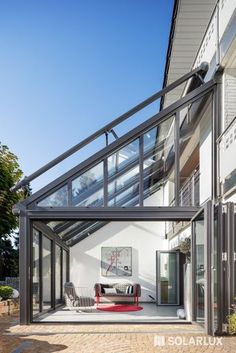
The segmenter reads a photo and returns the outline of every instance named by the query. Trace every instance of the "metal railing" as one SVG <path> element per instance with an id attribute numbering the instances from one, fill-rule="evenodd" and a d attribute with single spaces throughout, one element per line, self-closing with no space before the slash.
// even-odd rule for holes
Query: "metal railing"
<path id="1" fill-rule="evenodd" d="M 235 117 L 220 136 L 217 141 L 218 159 L 218 178 L 219 182 L 218 187 L 218 197 L 226 196 L 232 193 L 236 188 L 236 156 L 235 152 L 236 144 L 236 115 Z"/>
<path id="2" fill-rule="evenodd" d="M 200 202 L 199 194 L 200 179 L 200 175 L 199 168 L 198 168 L 194 170 L 194 171 L 187 179 L 183 185 L 180 190 L 179 197 L 180 206 L 184 207 L 193 206 L 199 206 Z M 166 222 L 165 227 L 165 232 L 166 236 L 174 235 L 188 225 L 189 222 L 186 222 L 182 221 L 180 222 Z M 173 206 L 175 202 L 175 198 L 170 204 L 170 206 Z"/>
<path id="3" fill-rule="evenodd" d="M 180 206 L 199 206 L 199 180 L 200 176 L 199 169 L 196 169 L 190 176 L 183 185 L 180 190 L 179 201 L 180 199 Z"/>

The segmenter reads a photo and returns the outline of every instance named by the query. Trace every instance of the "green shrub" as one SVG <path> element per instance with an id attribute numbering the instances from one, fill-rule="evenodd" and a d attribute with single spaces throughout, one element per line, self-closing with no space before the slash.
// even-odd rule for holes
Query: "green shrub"
<path id="1" fill-rule="evenodd" d="M 186 258 L 187 262 L 190 262 L 191 250 L 191 241 L 190 237 L 188 237 L 186 238 L 180 242 L 179 246 L 180 248 L 180 252 L 186 255 Z"/>
<path id="2" fill-rule="evenodd" d="M 235 312 L 231 314 L 228 317 L 228 328 L 229 334 L 236 334 L 236 314 Z"/>
<path id="3" fill-rule="evenodd" d="M 13 288 L 9 286 L 0 286 L 0 297 L 3 299 L 9 299 L 11 296 L 13 292 Z"/>
<path id="4" fill-rule="evenodd" d="M 236 334 L 236 303 L 235 303 L 231 305 L 231 308 L 232 312 L 228 317 L 228 330 L 229 334 Z M 236 297 L 234 297 L 234 301 L 236 301 Z"/>

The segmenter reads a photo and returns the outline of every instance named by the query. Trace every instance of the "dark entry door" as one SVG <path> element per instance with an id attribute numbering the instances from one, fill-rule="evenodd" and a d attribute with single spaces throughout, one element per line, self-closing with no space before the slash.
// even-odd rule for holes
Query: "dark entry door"
<path id="1" fill-rule="evenodd" d="M 179 305 L 180 296 L 179 291 L 179 251 L 157 251 L 156 255 L 157 273 L 157 305 Z"/>

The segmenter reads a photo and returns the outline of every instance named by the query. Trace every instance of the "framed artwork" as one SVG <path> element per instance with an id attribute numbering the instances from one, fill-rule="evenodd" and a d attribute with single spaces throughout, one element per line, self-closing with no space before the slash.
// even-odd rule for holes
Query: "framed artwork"
<path id="1" fill-rule="evenodd" d="M 102 247 L 101 250 L 101 272 L 102 276 L 110 277 L 119 276 L 132 276 L 132 247 Z"/>

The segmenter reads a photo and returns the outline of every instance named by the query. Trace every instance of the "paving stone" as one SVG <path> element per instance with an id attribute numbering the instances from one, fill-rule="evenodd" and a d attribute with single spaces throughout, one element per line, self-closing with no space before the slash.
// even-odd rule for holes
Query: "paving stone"
<path id="1" fill-rule="evenodd" d="M 173 352 L 204 353 L 217 353 L 236 352 L 236 337 L 224 337 L 222 346 L 203 345 L 203 346 L 176 345 L 172 346 L 167 345 L 163 346 L 154 346 L 154 339 L 156 335 L 163 336 L 166 340 L 170 337 L 174 338 L 180 336 L 186 340 L 192 337 L 210 338 L 196 325 L 113 325 L 56 325 L 42 324 L 22 326 L 16 323 L 17 315 L 0 317 L 0 353 L 11 353 L 24 343 L 30 341 L 30 345 L 25 345 L 22 353 L 44 353 L 51 352 L 74 353 L 169 353 Z"/>

